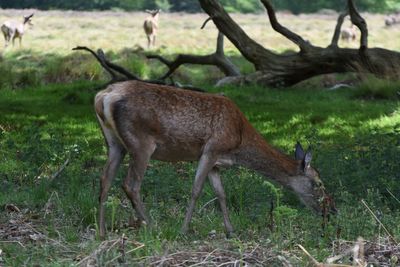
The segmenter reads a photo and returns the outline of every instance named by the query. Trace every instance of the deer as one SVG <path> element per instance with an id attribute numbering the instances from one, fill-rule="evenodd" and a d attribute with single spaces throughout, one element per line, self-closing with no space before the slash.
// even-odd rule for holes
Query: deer
<path id="1" fill-rule="evenodd" d="M 341 39 L 349 42 L 350 41 L 354 41 L 356 38 L 356 29 L 354 25 L 352 24 L 351 26 L 346 28 L 342 29 L 341 34 Z"/>
<path id="2" fill-rule="evenodd" d="M 27 24 L 31 26 L 33 26 L 32 21 L 31 21 L 34 14 L 32 13 L 31 15 L 23 17 L 23 22 L 21 23 L 14 21 L 6 21 L 2 24 L 1 29 L 3 33 L 5 40 L 5 46 L 6 48 L 11 40 L 14 47 L 16 37 L 17 38 L 19 38 L 19 44 L 21 48 L 22 38 L 23 34 L 24 36 L 25 29 L 25 25 Z"/>
<path id="3" fill-rule="evenodd" d="M 158 28 L 158 21 L 160 10 L 161 9 L 156 9 L 158 10 L 146 10 L 146 12 L 150 14 L 145 20 L 143 25 L 145 33 L 147 37 L 148 41 L 148 46 L 146 47 L 150 48 L 151 44 L 153 46 L 155 46 L 155 42 Z"/>
<path id="4" fill-rule="evenodd" d="M 319 176 L 319 172 L 310 165 L 312 158 L 311 148 L 305 152 L 299 142 L 295 147 L 295 159 L 270 145 L 250 123 L 236 105 L 227 97 L 221 95 L 187 90 L 166 85 L 154 84 L 137 80 L 131 80 L 111 84 L 96 94 L 94 104 L 95 112 L 107 146 L 108 156 L 100 181 L 99 207 L 99 236 L 104 239 L 106 230 L 105 223 L 105 203 L 113 178 L 126 154 L 129 154 L 130 159 L 127 174 L 122 186 L 136 213 L 139 225 L 149 225 L 150 222 L 145 210 L 140 191 L 146 169 L 151 159 L 169 162 L 188 161 L 198 161 L 190 200 L 181 230 L 183 234 L 187 233 L 195 207 L 196 201 L 201 193 L 207 177 L 217 197 L 222 214 L 227 237 L 233 235 L 233 227 L 230 221 L 226 201 L 226 197 L 219 172 L 220 168 L 227 168 L 234 165 L 241 166 L 256 171 L 266 178 L 294 192 L 305 205 L 317 213 L 335 213 L 336 209 Z"/>

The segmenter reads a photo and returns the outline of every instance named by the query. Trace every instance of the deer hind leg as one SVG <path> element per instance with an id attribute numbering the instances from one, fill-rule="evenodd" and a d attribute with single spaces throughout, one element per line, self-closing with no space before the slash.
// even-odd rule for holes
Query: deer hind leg
<path id="1" fill-rule="evenodd" d="M 4 32 L 3 28 L 2 30 L 5 41 L 5 47 L 9 46 L 8 45 L 8 34 L 5 32 Z"/>
<path id="2" fill-rule="evenodd" d="M 115 176 L 119 166 L 122 161 L 124 157 L 126 152 L 124 148 L 121 144 L 117 139 L 110 129 L 104 127 L 103 123 L 99 119 L 108 147 L 108 158 L 102 175 L 100 181 L 100 190 L 99 205 L 100 203 L 99 212 L 99 234 L 100 238 L 104 239 L 106 230 L 105 223 L 105 207 L 104 202 L 106 201 L 108 192 L 111 186 L 112 181 Z"/>
<path id="3" fill-rule="evenodd" d="M 215 157 L 207 153 L 202 155 L 199 161 L 198 167 L 196 172 L 195 179 L 192 189 L 191 199 L 189 204 L 181 231 L 182 233 L 186 233 L 188 230 L 195 206 L 196 201 L 201 193 L 204 186 L 204 183 L 210 171 L 214 166 L 216 162 Z"/>
<path id="4" fill-rule="evenodd" d="M 140 223 L 144 222 L 147 224 L 149 223 L 149 219 L 146 215 L 145 208 L 140 195 L 140 190 L 144 175 L 151 157 L 156 147 L 155 143 L 150 142 L 146 143 L 148 144 L 134 145 L 127 144 L 130 151 L 134 151 L 131 156 L 128 173 L 123 183 L 123 188 L 127 196 L 130 200 L 134 209 L 135 209 Z M 133 140 L 130 137 L 129 140 Z"/>
<path id="5" fill-rule="evenodd" d="M 148 35 L 147 36 L 148 43 L 147 48 L 150 48 L 151 44 L 151 37 L 152 36 Z"/>
<path id="6" fill-rule="evenodd" d="M 209 180 L 216 194 L 219 201 L 221 210 L 223 215 L 224 224 L 226 229 L 228 239 L 232 234 L 233 232 L 233 228 L 230 222 L 229 216 L 226 204 L 226 198 L 223 186 L 217 169 L 213 168 L 208 174 Z"/>

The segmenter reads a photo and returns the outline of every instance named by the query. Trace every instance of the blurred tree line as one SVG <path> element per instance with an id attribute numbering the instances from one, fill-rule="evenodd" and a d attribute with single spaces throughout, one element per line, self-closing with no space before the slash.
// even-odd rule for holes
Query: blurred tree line
<path id="1" fill-rule="evenodd" d="M 90 10 L 106 10 L 110 9 L 133 10 L 139 10 L 160 8 L 164 11 L 178 12 L 182 11 L 189 12 L 201 12 L 200 6 L 197 0 L 109 0 L 76 0 L 72 1 L 58 0 L 0 0 L 0 8 L 34 8 L 47 10 L 52 9 Z M 333 9 L 339 11 L 343 10 L 346 0 L 273 0 L 276 9 L 281 10 L 288 10 L 296 14 L 301 13 L 308 13 L 317 11 L 323 9 Z M 263 11 L 262 5 L 259 0 L 219 0 L 229 12 L 255 13 Z M 359 8 L 364 11 L 375 12 L 384 12 L 396 9 L 400 9 L 400 0 L 357 0 L 356 3 Z"/>

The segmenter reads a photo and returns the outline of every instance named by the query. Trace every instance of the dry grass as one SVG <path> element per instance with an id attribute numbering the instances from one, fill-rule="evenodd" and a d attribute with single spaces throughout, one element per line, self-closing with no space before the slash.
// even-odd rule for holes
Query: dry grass
<path id="1" fill-rule="evenodd" d="M 34 52 L 58 53 L 65 54 L 71 53 L 71 49 L 78 45 L 84 45 L 95 48 L 101 47 L 106 50 L 118 51 L 127 48 L 146 47 L 146 38 L 142 27 L 142 23 L 147 15 L 142 12 L 113 12 L 109 11 L 103 12 L 51 11 L 35 11 L 34 21 L 35 27 L 29 29 L 23 39 L 23 48 L 29 48 Z M 204 14 L 162 13 L 160 19 L 160 27 L 157 45 L 163 48 L 165 53 L 184 52 L 213 51 L 217 33 L 215 27 L 211 24 L 203 30 L 199 29 L 203 21 L 208 17 Z M 336 21 L 336 16 L 316 14 L 306 15 L 295 15 L 280 13 L 278 18 L 282 24 L 288 27 L 316 45 L 325 46 L 329 44 Z M 267 48 L 278 51 L 283 51 L 296 48 L 293 44 L 270 28 L 266 14 L 254 15 L 233 14 L 234 18 L 252 38 Z M 364 14 L 369 26 L 371 47 L 377 46 L 400 51 L 400 43 L 393 40 L 400 40 L 400 26 L 390 27 L 384 27 L 384 15 Z M 19 20 L 23 14 L 29 13 L 33 10 L 0 10 L 0 21 L 11 19 Z M 357 42 L 342 42 L 341 46 L 357 47 Z M 229 42 L 227 46 L 230 51 L 235 49 Z M 349 26 L 348 20 L 344 26 Z M 1 46 L 0 51 L 5 50 Z"/>

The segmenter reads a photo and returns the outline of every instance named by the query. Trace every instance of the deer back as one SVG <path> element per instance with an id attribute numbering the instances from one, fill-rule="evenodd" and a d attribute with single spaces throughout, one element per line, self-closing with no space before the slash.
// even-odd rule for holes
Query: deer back
<path id="1" fill-rule="evenodd" d="M 246 120 L 234 103 L 227 98 L 222 96 L 179 89 L 172 87 L 135 81 L 129 81 L 111 85 L 106 89 L 98 93 L 95 101 L 96 113 L 108 128 L 112 130 L 126 148 L 133 139 L 137 142 L 155 142 L 157 149 L 152 157 L 165 161 L 188 160 L 197 160 L 204 151 L 208 151 L 218 154 L 226 153 L 238 147 L 242 139 L 243 125 L 250 125 L 243 122 Z"/>

